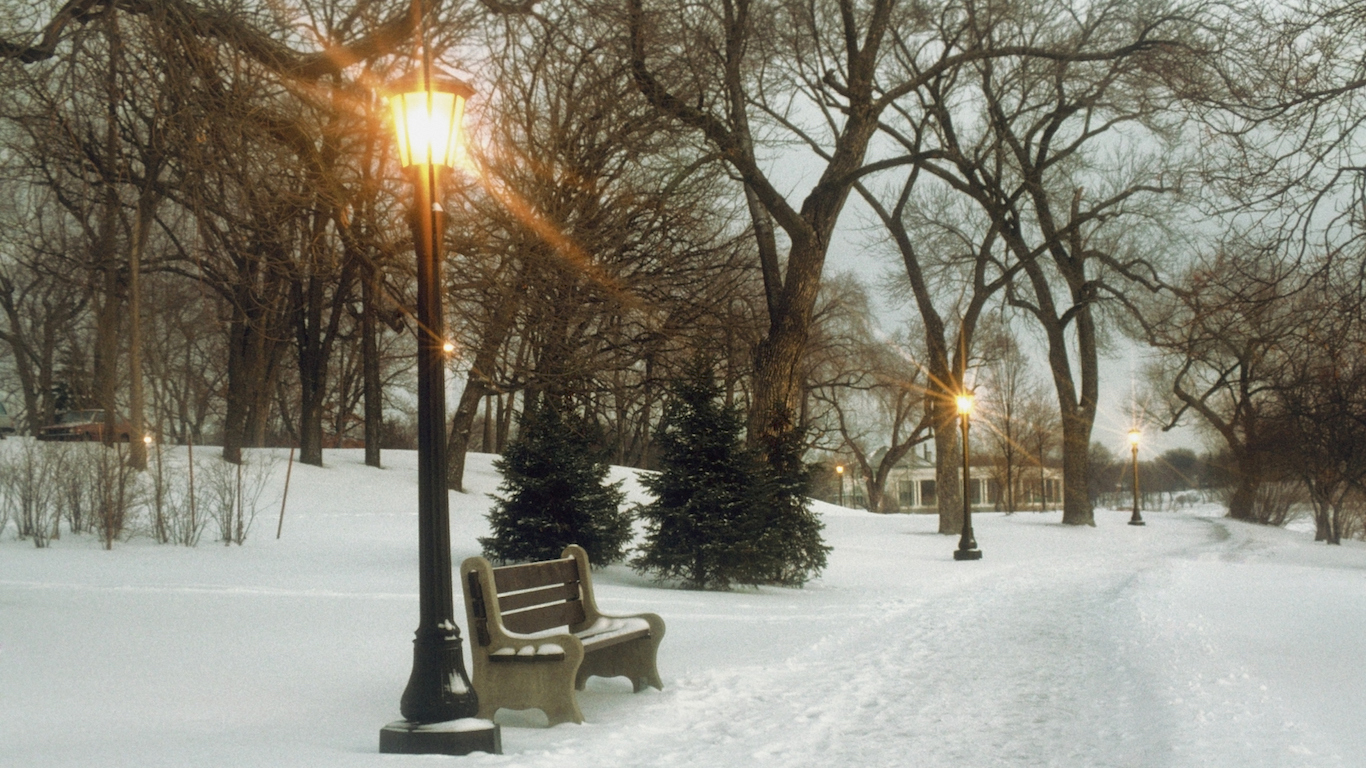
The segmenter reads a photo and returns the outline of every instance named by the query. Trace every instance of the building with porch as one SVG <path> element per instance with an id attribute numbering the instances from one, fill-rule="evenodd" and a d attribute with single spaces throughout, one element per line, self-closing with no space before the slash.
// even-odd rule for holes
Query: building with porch
<path id="1" fill-rule="evenodd" d="M 937 511 L 938 491 L 935 462 L 927 447 L 921 454 L 909 454 L 889 472 L 884 488 L 886 503 L 897 512 L 928 513 Z M 1061 468 L 1046 465 L 1042 467 L 1035 465 L 1016 466 L 1014 473 L 1014 505 L 1016 511 L 1041 511 L 1060 508 L 1062 495 Z M 969 491 L 973 508 L 985 511 L 1006 509 L 1007 503 L 1004 492 L 1005 469 L 996 456 L 988 455 L 972 459 L 969 483 Z M 851 505 L 866 507 L 865 479 L 856 472 L 851 473 L 848 498 Z M 885 448 L 873 456 L 874 465 L 885 455 Z"/>

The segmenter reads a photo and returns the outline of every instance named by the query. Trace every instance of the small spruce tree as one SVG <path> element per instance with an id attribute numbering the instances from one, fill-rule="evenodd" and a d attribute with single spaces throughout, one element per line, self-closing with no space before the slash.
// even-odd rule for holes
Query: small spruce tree
<path id="1" fill-rule="evenodd" d="M 774 430 L 765 447 L 768 459 L 763 466 L 764 482 L 759 486 L 760 504 L 765 520 L 759 525 L 763 535 L 757 549 L 764 555 L 762 566 L 764 582 L 798 587 L 824 570 L 831 547 L 824 544 L 821 534 L 824 525 L 810 508 L 810 495 L 814 474 L 813 467 L 802 460 L 804 437 L 802 430 L 789 427 L 788 422 Z"/>
<path id="2" fill-rule="evenodd" d="M 521 416 L 518 435 L 503 457 L 493 462 L 504 478 L 488 518 L 493 535 L 478 539 L 487 557 L 502 562 L 522 562 L 558 558 L 566 545 L 577 544 L 585 549 L 592 564 L 604 565 L 621 560 L 632 534 L 630 516 L 621 506 L 625 496 L 620 483 L 605 483 L 610 466 L 592 427 L 585 419 L 567 418 L 544 396 Z"/>
<path id="3" fill-rule="evenodd" d="M 656 499 L 636 509 L 646 528 L 644 543 L 632 565 L 637 571 L 653 573 L 657 578 L 678 579 L 691 588 L 725 589 L 733 583 L 758 584 L 765 580 L 767 558 L 760 549 L 764 542 L 759 501 L 761 469 L 753 453 L 746 449 L 741 440 L 742 418 L 736 409 L 722 405 L 711 367 L 698 362 L 686 377 L 674 383 L 657 440 L 661 464 L 658 474 L 642 476 L 641 483 Z"/>

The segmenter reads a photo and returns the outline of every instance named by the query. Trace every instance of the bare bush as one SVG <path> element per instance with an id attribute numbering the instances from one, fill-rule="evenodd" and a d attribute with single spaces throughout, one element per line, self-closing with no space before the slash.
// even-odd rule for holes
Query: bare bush
<path id="1" fill-rule="evenodd" d="M 94 481 L 91 487 L 91 496 L 93 503 L 93 522 L 95 531 L 100 537 L 105 549 L 112 549 L 113 542 L 125 537 L 133 512 L 139 504 L 140 490 L 138 482 L 138 471 L 127 462 L 123 444 L 116 444 L 111 448 L 100 447 L 93 452 L 93 459 L 90 464 Z"/>
<path id="2" fill-rule="evenodd" d="M 0 536 L 3 536 L 12 515 L 12 508 L 9 478 L 11 474 L 12 459 L 10 451 L 0 451 Z"/>
<path id="3" fill-rule="evenodd" d="M 1366 540 L 1366 494 L 1359 490 L 1355 490 L 1345 497 L 1339 511 L 1342 538 Z"/>
<path id="4" fill-rule="evenodd" d="M 158 541 L 192 547 L 197 545 L 208 521 L 208 516 L 202 513 L 195 496 L 194 473 L 175 476 L 164 484 L 154 481 L 153 504 L 160 503 L 159 512 L 155 505 L 153 511 L 158 516 L 159 523 L 154 523 L 154 530 L 160 530 L 165 538 Z M 223 463 L 220 458 L 210 458 L 208 462 Z"/>
<path id="5" fill-rule="evenodd" d="M 19 539 L 32 539 L 36 547 L 46 547 L 51 539 L 60 535 L 60 517 L 55 484 L 50 479 L 61 474 L 63 457 L 54 445 L 25 439 L 18 450 L 8 454 L 8 459 L 0 468 L 0 493 L 4 510 L 0 515 L 0 522 L 11 517 L 15 520 Z"/>
<path id="6" fill-rule="evenodd" d="M 244 452 L 241 464 L 236 464 L 223 460 L 210 460 L 199 466 L 203 483 L 202 497 L 209 516 L 217 523 L 220 540 L 226 545 L 244 543 L 255 517 L 265 506 L 260 501 L 278 460 L 271 455 L 258 452 L 249 455 Z"/>
<path id="7" fill-rule="evenodd" d="M 62 455 L 63 471 L 53 477 L 57 486 L 58 501 L 66 518 L 70 532 L 77 534 L 94 530 L 96 510 L 96 484 L 98 479 L 94 469 L 98 462 L 100 452 L 104 450 L 103 446 L 93 443 L 62 443 L 53 448 Z"/>
<path id="8" fill-rule="evenodd" d="M 11 455 L 9 451 L 0 450 L 0 538 L 5 534 L 11 514 L 9 488 L 7 479 L 10 471 Z"/>
<path id="9" fill-rule="evenodd" d="M 1264 484 L 1258 488 L 1253 507 L 1255 522 L 1279 527 L 1283 526 L 1299 516 L 1298 511 L 1308 499 L 1302 485 L 1292 482 L 1283 481 Z"/>

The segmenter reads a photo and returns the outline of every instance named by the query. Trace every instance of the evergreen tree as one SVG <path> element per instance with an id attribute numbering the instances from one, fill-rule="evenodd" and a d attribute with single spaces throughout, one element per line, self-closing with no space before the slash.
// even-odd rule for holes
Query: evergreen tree
<path id="1" fill-rule="evenodd" d="M 605 483 L 610 466 L 589 422 L 576 418 L 566 419 L 548 398 L 541 398 L 522 415 L 517 438 L 494 464 L 504 478 L 488 518 L 493 536 L 478 539 L 488 557 L 501 562 L 520 562 L 559 558 L 564 547 L 572 543 L 584 547 L 593 565 L 604 565 L 621 560 L 632 533 L 629 513 L 621 508 L 625 495 L 620 483 Z"/>
<path id="2" fill-rule="evenodd" d="M 762 537 L 757 549 L 764 555 L 761 565 L 764 582 L 795 586 L 803 584 L 820 573 L 826 565 L 830 547 L 824 544 L 821 534 L 823 524 L 810 508 L 810 493 L 814 475 L 813 467 L 801 459 L 804 449 L 804 432 L 781 425 L 771 431 L 765 445 L 768 461 L 763 463 L 764 482 L 758 487 L 761 498 L 758 506 L 765 518 L 761 525 Z"/>
<path id="3" fill-rule="evenodd" d="M 657 441 L 661 468 L 657 474 L 642 476 L 641 482 L 656 500 L 637 509 L 637 514 L 647 524 L 644 545 L 632 565 L 636 570 L 655 574 L 658 578 L 681 579 L 688 587 L 724 589 L 733 583 L 758 584 L 765 580 L 764 564 L 769 560 L 758 550 L 765 537 L 760 529 L 764 516 L 759 513 L 760 467 L 753 453 L 745 449 L 741 439 L 742 417 L 737 409 L 723 406 L 711 369 L 699 362 L 686 378 L 674 383 Z"/>

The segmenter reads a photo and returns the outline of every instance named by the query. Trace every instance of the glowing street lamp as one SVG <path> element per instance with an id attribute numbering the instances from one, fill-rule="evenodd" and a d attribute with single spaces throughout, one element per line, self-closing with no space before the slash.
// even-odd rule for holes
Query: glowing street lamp
<path id="1" fill-rule="evenodd" d="M 980 560 L 983 554 L 977 547 L 971 523 L 971 502 L 969 488 L 970 479 L 969 466 L 969 419 L 974 403 L 974 398 L 971 393 L 965 392 L 956 398 L 957 407 L 961 423 L 963 466 L 963 517 L 961 534 L 958 546 L 954 553 L 954 560 Z"/>
<path id="2" fill-rule="evenodd" d="M 839 498 L 839 505 L 844 507 L 843 483 L 843 479 L 845 468 L 842 464 L 837 464 L 835 469 L 839 483 L 839 490 L 838 494 Z"/>
<path id="3" fill-rule="evenodd" d="M 464 754 L 477 750 L 498 753 L 501 745 L 498 726 L 481 720 L 462 728 L 430 727 L 434 724 L 477 717 L 478 699 L 464 667 L 461 633 L 454 622 L 448 491 L 446 485 L 444 348 L 445 340 L 441 294 L 442 238 L 445 214 L 439 198 L 443 171 L 459 166 L 464 156 L 460 128 L 465 102 L 475 92 L 468 83 L 424 66 L 389 90 L 388 101 L 396 134 L 399 160 L 412 181 L 416 197 L 410 219 L 417 257 L 418 493 L 420 619 L 414 642 L 413 668 L 399 705 L 404 720 L 385 726 L 380 735 L 380 752 Z"/>
<path id="4" fill-rule="evenodd" d="M 435 169 L 460 167 L 464 158 L 464 145 L 459 134 L 466 100 L 474 95 L 474 89 L 463 80 L 437 72 L 427 72 L 424 67 L 393 84 L 387 99 L 393 120 L 401 166 L 405 168 Z"/>
<path id="5" fill-rule="evenodd" d="M 1141 432 L 1136 428 L 1127 433 L 1132 450 L 1133 478 L 1133 503 L 1131 519 L 1128 524 L 1134 526 L 1144 526 L 1145 523 L 1140 514 L 1139 491 L 1138 450 Z"/>

